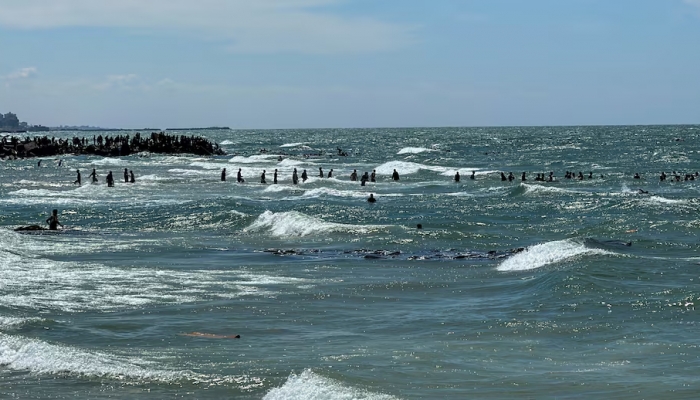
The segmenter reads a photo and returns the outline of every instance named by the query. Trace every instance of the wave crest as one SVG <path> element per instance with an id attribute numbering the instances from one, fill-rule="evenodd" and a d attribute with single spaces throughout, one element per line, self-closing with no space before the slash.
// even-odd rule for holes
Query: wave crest
<path id="1" fill-rule="evenodd" d="M 524 251 L 506 259 L 497 268 L 498 271 L 523 271 L 537 269 L 549 265 L 554 264 L 576 257 L 586 255 L 598 255 L 615 254 L 599 249 L 595 249 L 589 248 L 582 244 L 569 240 L 562 240 L 543 243 L 529 247 Z"/>

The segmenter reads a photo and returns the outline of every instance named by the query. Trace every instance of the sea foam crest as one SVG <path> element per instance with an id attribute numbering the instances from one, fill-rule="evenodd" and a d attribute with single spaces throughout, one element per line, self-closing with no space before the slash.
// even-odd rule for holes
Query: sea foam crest
<path id="1" fill-rule="evenodd" d="M 584 245 L 570 240 L 562 240 L 543 243 L 529 247 L 524 251 L 516 254 L 504 260 L 496 269 L 500 271 L 521 271 L 537 269 L 549 265 L 554 264 L 576 257 L 587 255 L 593 255 L 614 254 L 603 250 L 588 248 Z"/>
<path id="2" fill-rule="evenodd" d="M 265 211 L 248 227 L 244 229 L 244 232 L 268 232 L 274 236 L 283 237 L 294 236 L 298 237 L 324 233 L 339 232 L 366 233 L 373 230 L 381 228 L 381 226 L 361 226 L 328 222 L 296 211 L 274 213 L 270 211 Z"/>
<path id="3" fill-rule="evenodd" d="M 148 380 L 171 382 L 185 378 L 193 373 L 186 371 L 165 371 L 143 366 L 129 360 L 97 352 L 89 352 L 70 347 L 50 344 L 39 340 L 13 336 L 0 333 L 0 365 L 7 369 L 18 371 L 29 371 L 40 374 L 67 374 L 79 376 L 86 376 L 107 377 L 120 380 L 125 379 Z"/>
<path id="4" fill-rule="evenodd" d="M 394 168 L 400 175 L 405 174 L 414 174 L 418 172 L 422 169 L 442 173 L 448 170 L 448 168 L 440 166 L 431 166 L 423 164 L 405 161 L 389 161 L 375 168 L 378 175 L 392 175 Z"/>
<path id="5" fill-rule="evenodd" d="M 266 394 L 263 398 L 265 400 L 291 400 L 295 399 L 312 400 L 330 399 L 351 400 L 393 400 L 398 398 L 389 395 L 374 393 L 360 389 L 347 386 L 335 380 L 318 375 L 309 370 L 305 370 L 300 375 L 292 374 L 282 387 L 273 389 Z"/>
<path id="6" fill-rule="evenodd" d="M 398 155 L 405 154 L 417 154 L 425 152 L 429 152 L 436 151 L 433 149 L 426 148 L 420 147 L 406 147 L 399 150 Z"/>

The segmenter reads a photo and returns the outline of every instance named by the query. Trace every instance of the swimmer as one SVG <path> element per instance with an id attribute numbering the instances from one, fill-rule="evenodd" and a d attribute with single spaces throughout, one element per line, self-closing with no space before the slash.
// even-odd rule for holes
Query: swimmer
<path id="1" fill-rule="evenodd" d="M 376 182 L 376 170 L 373 170 L 373 171 L 370 176 L 370 181 L 372 182 Z"/>
<path id="2" fill-rule="evenodd" d="M 58 166 L 61 167 L 62 165 L 62 161 L 64 160 L 59 160 Z"/>
<path id="3" fill-rule="evenodd" d="M 370 194 L 369 198 L 366 200 L 370 203 L 374 203 L 376 202 L 376 198 L 374 198 L 373 194 Z"/>
<path id="4" fill-rule="evenodd" d="M 221 182 L 226 181 L 226 168 L 223 168 L 221 172 Z"/>
<path id="5" fill-rule="evenodd" d="M 470 177 L 471 180 L 475 180 L 475 171 L 472 171 L 472 173 Z"/>
<path id="6" fill-rule="evenodd" d="M 79 170 L 76 170 L 77 174 L 77 178 L 74 182 L 74 184 L 79 184 L 77 185 L 81 186 L 81 175 Z"/>
<path id="7" fill-rule="evenodd" d="M 649 192 L 641 189 L 642 188 L 638 189 L 638 193 L 641 194 L 649 194 Z"/>
<path id="8" fill-rule="evenodd" d="M 130 170 L 130 183 L 135 183 L 135 177 L 133 171 L 134 170 Z"/>
<path id="9" fill-rule="evenodd" d="M 420 224 L 417 224 L 416 228 L 419 230 L 423 229 L 423 228 L 422 224 L 418 223 Z"/>
<path id="10" fill-rule="evenodd" d="M 59 222 L 57 214 L 57 209 L 54 209 L 51 216 L 46 220 L 46 222 L 49 226 L 49 230 L 57 230 L 59 224 L 63 229 L 63 225 Z"/>
<path id="11" fill-rule="evenodd" d="M 324 178 L 324 174 L 322 169 L 323 168 L 319 167 L 319 176 L 320 178 Z"/>
<path id="12" fill-rule="evenodd" d="M 507 181 L 507 178 L 503 172 L 500 173 L 501 177 L 501 181 Z"/>
<path id="13" fill-rule="evenodd" d="M 37 167 L 40 167 L 41 165 L 41 161 L 43 160 L 39 160 L 37 164 Z"/>
<path id="14" fill-rule="evenodd" d="M 273 184 L 277 184 L 278 182 L 277 178 L 278 172 L 278 171 L 276 168 L 274 171 L 273 180 Z"/>
<path id="15" fill-rule="evenodd" d="M 329 169 L 331 170 L 328 172 L 327 178 L 332 178 L 333 173 L 333 169 Z"/>
<path id="16" fill-rule="evenodd" d="M 264 169 L 263 171 L 260 178 L 260 183 L 262 184 L 266 184 L 266 172 Z"/>
<path id="17" fill-rule="evenodd" d="M 399 181 L 400 179 L 399 174 L 396 169 L 394 169 L 392 175 L 392 179 L 395 181 Z"/>
<path id="18" fill-rule="evenodd" d="M 299 184 L 298 183 L 298 179 L 297 170 L 295 167 L 293 171 L 292 182 L 295 185 Z"/>
<path id="19" fill-rule="evenodd" d="M 508 177 L 508 181 L 512 182 L 515 179 L 513 174 L 514 173 L 510 172 Z"/>
<path id="20" fill-rule="evenodd" d="M 129 183 L 129 176 L 127 168 L 124 169 L 124 175 L 123 173 L 125 183 Z"/>
<path id="21" fill-rule="evenodd" d="M 308 180 L 308 176 L 307 174 L 306 169 L 304 169 L 301 175 L 302 179 L 302 182 L 306 182 L 307 178 Z"/>
<path id="22" fill-rule="evenodd" d="M 638 174 L 640 173 L 635 173 L 634 178 L 635 179 L 641 179 L 640 175 Z"/>
<path id="23" fill-rule="evenodd" d="M 350 180 L 353 181 L 357 181 L 357 173 L 356 169 L 354 170 L 353 171 L 350 176 Z"/>
<path id="24" fill-rule="evenodd" d="M 361 186 L 365 186 L 367 181 L 369 180 L 369 177 L 368 172 L 366 172 L 362 175 L 361 180 Z"/>
<path id="25" fill-rule="evenodd" d="M 92 172 L 89 176 L 89 179 L 91 176 L 93 184 L 98 182 L 96 171 L 96 170 L 97 169 L 93 168 Z"/>
<path id="26" fill-rule="evenodd" d="M 460 175 L 458 170 L 455 174 L 454 179 L 455 182 L 459 183 L 460 181 Z"/>

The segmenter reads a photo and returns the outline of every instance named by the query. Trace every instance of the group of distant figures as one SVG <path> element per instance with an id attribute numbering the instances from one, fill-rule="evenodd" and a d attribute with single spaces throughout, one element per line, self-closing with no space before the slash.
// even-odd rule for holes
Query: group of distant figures
<path id="1" fill-rule="evenodd" d="M 135 176 L 132 170 L 128 170 L 126 167 L 123 174 L 125 183 L 135 183 Z M 112 171 L 109 171 L 106 177 L 106 182 L 109 187 L 114 187 L 114 179 Z M 91 174 L 87 177 L 92 178 L 92 183 L 98 183 L 97 173 L 95 168 L 93 168 Z M 76 170 L 77 178 L 73 183 L 81 186 L 82 184 L 81 174 L 80 170 Z"/>
<path id="2" fill-rule="evenodd" d="M 373 170 L 372 173 L 366 172 L 360 177 L 361 186 L 366 186 L 366 182 L 376 182 L 376 170 Z M 333 178 L 333 169 L 330 169 L 326 176 L 323 170 L 320 166 L 318 178 Z M 292 184 L 296 185 L 299 184 L 299 177 L 297 168 L 294 168 L 292 175 Z M 237 174 L 237 183 L 245 183 L 245 180 L 242 175 L 242 169 L 239 167 Z M 260 184 L 267 184 L 266 170 L 263 170 L 260 176 Z M 358 174 L 356 168 L 350 175 L 350 181 L 358 181 Z M 272 184 L 278 184 L 278 169 L 274 169 Z M 308 174 L 305 168 L 301 174 L 302 183 L 308 181 Z M 392 174 L 392 178 L 395 182 L 400 180 L 399 173 L 394 169 Z M 221 172 L 221 181 L 226 181 L 227 177 L 227 171 L 224 167 Z M 371 194 L 367 201 L 371 203 L 376 202 L 376 198 Z"/>

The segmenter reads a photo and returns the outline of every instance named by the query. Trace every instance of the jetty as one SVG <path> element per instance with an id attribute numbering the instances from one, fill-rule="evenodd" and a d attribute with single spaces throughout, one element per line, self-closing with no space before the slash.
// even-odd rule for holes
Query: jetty
<path id="1" fill-rule="evenodd" d="M 55 157 L 69 155 L 93 155 L 107 157 L 119 157 L 144 152 L 164 154 L 190 154 L 202 156 L 226 155 L 218 144 L 200 136 L 172 135 L 161 132 L 153 132 L 148 135 L 141 135 L 141 133 L 111 136 L 94 135 L 90 137 L 75 137 L 66 139 L 44 136 L 29 137 L 23 138 L 15 136 L 3 136 L 0 143 L 0 159 L 11 159 L 41 157 Z"/>

